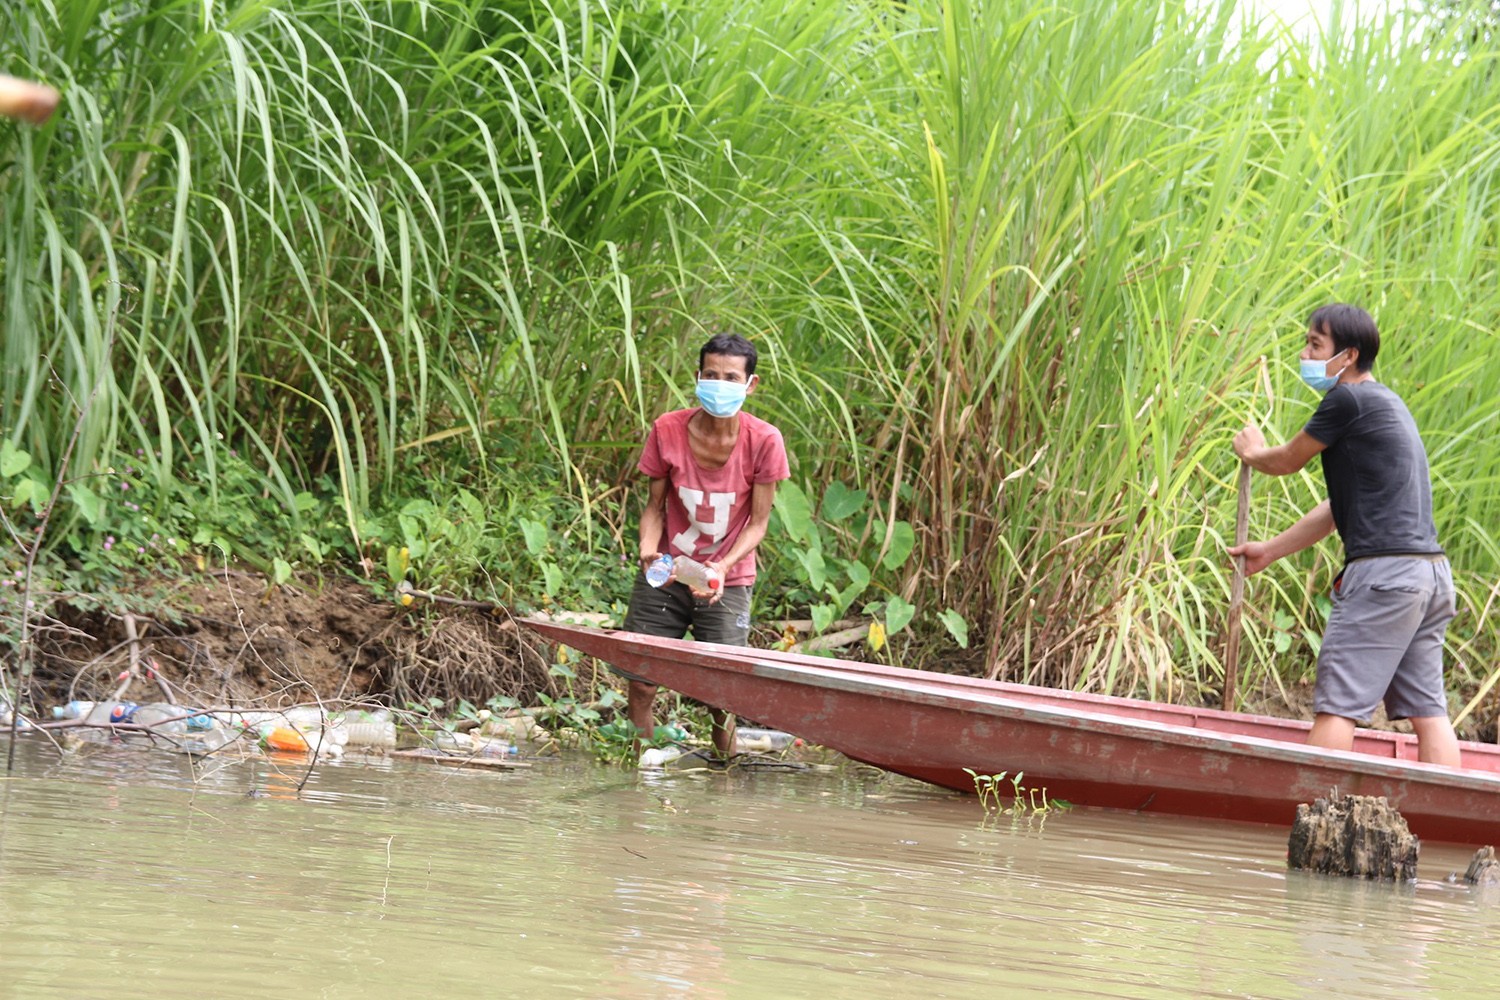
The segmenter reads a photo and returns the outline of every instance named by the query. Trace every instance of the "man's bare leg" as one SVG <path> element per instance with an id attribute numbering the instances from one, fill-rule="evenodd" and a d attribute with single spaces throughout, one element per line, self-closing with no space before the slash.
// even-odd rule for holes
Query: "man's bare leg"
<path id="1" fill-rule="evenodd" d="M 710 715 L 712 722 L 712 740 L 719 757 L 728 758 L 734 754 L 736 723 L 735 717 L 731 714 L 716 708 L 710 708 Z"/>
<path id="2" fill-rule="evenodd" d="M 636 730 L 635 752 L 639 755 L 643 748 L 643 741 L 650 741 L 654 734 L 654 702 L 657 691 L 657 685 L 631 679 L 628 683 L 627 700 L 627 716 Z"/>
<path id="3" fill-rule="evenodd" d="M 1418 740 L 1419 761 L 1457 768 L 1461 766 L 1460 752 L 1457 739 L 1447 715 L 1432 717 L 1416 717 L 1409 719 Z"/>
<path id="4" fill-rule="evenodd" d="M 1354 720 L 1339 716 L 1320 712 L 1316 716 L 1307 740 L 1308 745 L 1337 750 L 1352 750 L 1353 740 L 1356 724 Z"/>

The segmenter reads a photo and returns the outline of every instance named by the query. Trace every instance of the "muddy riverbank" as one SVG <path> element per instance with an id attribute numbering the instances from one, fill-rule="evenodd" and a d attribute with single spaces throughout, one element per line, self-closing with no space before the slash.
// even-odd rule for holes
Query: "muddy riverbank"
<path id="1" fill-rule="evenodd" d="M 399 707 L 438 699 L 450 705 L 466 701 L 478 707 L 498 698 L 535 706 L 539 697 L 590 699 L 599 686 L 618 684 L 598 662 L 576 660 L 559 670 L 557 650 L 507 616 L 467 607 L 417 602 L 407 608 L 350 578 L 334 577 L 275 585 L 259 574 L 238 570 L 140 582 L 130 601 L 105 610 L 97 602 L 57 603 L 35 633 L 35 672 L 27 701 L 40 711 L 75 700 L 104 701 L 114 696 L 155 701 L 162 693 L 150 676 L 154 669 L 183 704 L 277 706 L 318 702 L 377 702 Z M 1247 711 L 1283 717 L 1311 719 L 1311 685 L 1242 693 Z M 1465 739 L 1495 740 L 1494 722 L 1481 725 L 1471 721 L 1460 730 Z M 983 666 L 956 659 L 926 666 L 958 674 L 972 673 Z M 773 624 L 753 635 L 751 644 L 770 645 L 782 635 Z M 121 694 L 120 684 L 134 667 L 137 675 Z M 1391 728 L 1380 715 L 1372 725 Z"/>
<path id="2" fill-rule="evenodd" d="M 231 572 L 142 585 L 133 608 L 83 610 L 62 602 L 37 630 L 31 700 L 40 705 L 109 698 L 133 666 L 140 675 L 120 697 L 158 698 L 148 667 L 160 675 L 185 704 L 292 704 L 313 701 L 379 700 L 399 705 L 436 698 L 482 703 L 500 694 L 529 705 L 538 693 L 552 690 L 557 680 L 549 670 L 552 651 L 507 618 L 463 608 L 404 607 L 377 597 L 355 580 L 336 578 L 274 586 L 257 573 Z"/>

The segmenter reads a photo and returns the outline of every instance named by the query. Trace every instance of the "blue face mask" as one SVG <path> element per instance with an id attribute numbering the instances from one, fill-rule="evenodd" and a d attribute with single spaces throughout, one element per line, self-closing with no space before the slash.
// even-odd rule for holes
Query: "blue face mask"
<path id="1" fill-rule="evenodd" d="M 713 417 L 726 418 L 734 416 L 741 408 L 747 395 L 748 383 L 732 382 L 721 380 L 699 379 L 696 384 L 696 397 L 705 411 Z"/>
<path id="2" fill-rule="evenodd" d="M 1341 351 L 1328 359 L 1300 359 L 1300 377 L 1310 387 L 1319 392 L 1326 392 L 1337 384 L 1342 373 L 1347 367 L 1347 362 L 1337 375 L 1326 375 L 1327 366 L 1333 359 L 1346 351 Z"/>

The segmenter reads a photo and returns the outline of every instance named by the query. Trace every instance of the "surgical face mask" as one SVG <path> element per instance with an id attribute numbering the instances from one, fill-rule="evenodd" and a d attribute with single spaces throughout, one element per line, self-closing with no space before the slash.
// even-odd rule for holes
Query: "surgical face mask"
<path id="1" fill-rule="evenodd" d="M 1310 387 L 1319 392 L 1326 392 L 1337 384 L 1342 373 L 1348 366 L 1347 361 L 1337 374 L 1331 375 L 1326 374 L 1328 364 L 1334 359 L 1348 350 L 1339 352 L 1328 359 L 1300 359 L 1300 377 Z"/>
<path id="2" fill-rule="evenodd" d="M 712 416 L 720 418 L 732 417 L 741 409 L 747 394 L 748 383 L 719 380 L 699 379 L 696 384 L 696 396 L 703 409 Z"/>

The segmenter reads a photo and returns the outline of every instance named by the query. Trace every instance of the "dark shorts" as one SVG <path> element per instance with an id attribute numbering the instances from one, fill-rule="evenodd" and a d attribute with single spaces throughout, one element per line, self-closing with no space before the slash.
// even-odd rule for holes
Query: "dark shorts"
<path id="1" fill-rule="evenodd" d="M 684 638 L 690 631 L 694 640 L 741 646 L 748 646 L 752 586 L 728 586 L 720 601 L 712 605 L 705 599 L 694 598 L 690 589 L 684 584 L 674 582 L 662 588 L 652 588 L 643 573 L 637 573 L 623 626 L 624 630 L 665 638 Z M 612 666 L 614 672 L 633 680 L 645 680 Z"/>
<path id="2" fill-rule="evenodd" d="M 1445 557 L 1383 556 L 1352 560 L 1335 582 L 1332 609 L 1319 656 L 1313 710 L 1365 722 L 1383 699 L 1390 719 L 1448 716 L 1448 707 L 1443 674 L 1443 636 L 1456 611 L 1451 567 Z"/>

